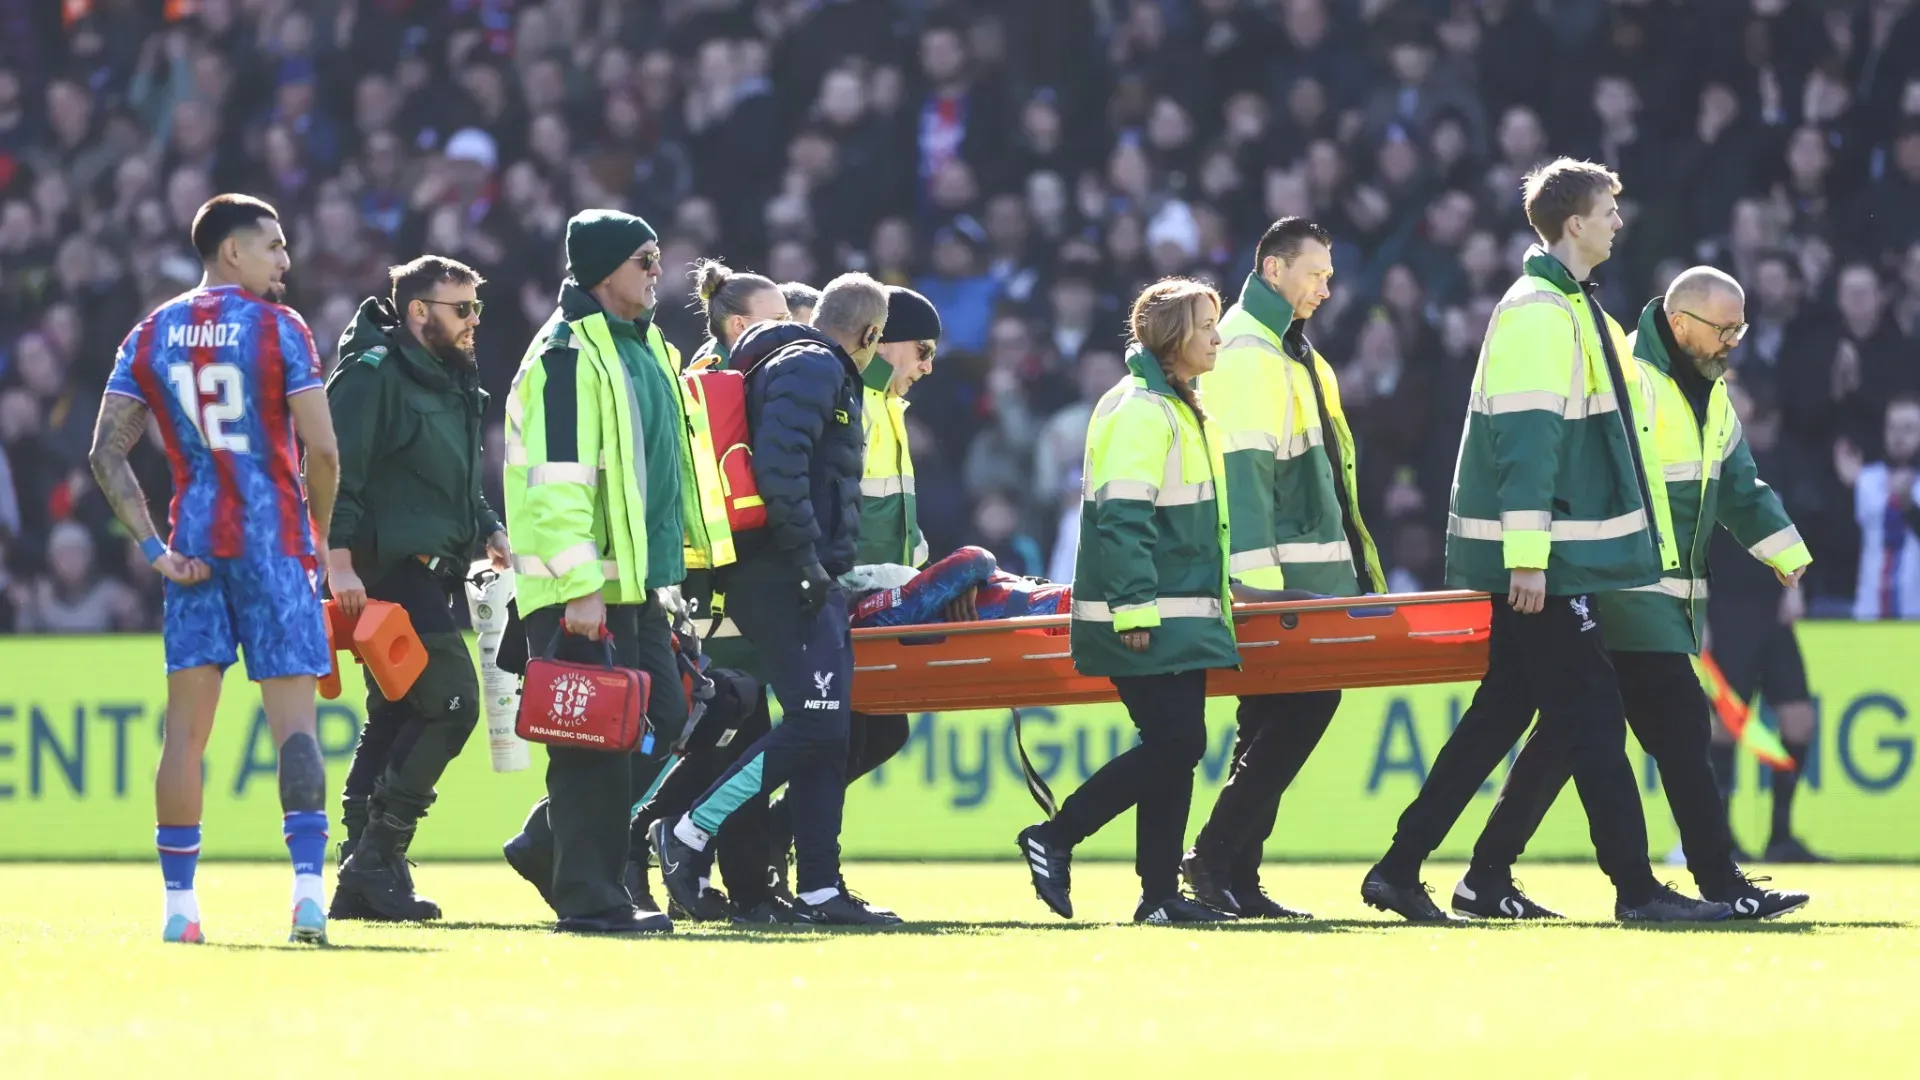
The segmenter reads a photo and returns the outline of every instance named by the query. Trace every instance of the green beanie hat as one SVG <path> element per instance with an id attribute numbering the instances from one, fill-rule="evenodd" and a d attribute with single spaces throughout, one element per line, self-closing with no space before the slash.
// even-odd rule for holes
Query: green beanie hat
<path id="1" fill-rule="evenodd" d="M 615 210 L 589 209 L 575 215 L 566 223 L 565 248 L 568 274 L 582 287 L 590 290 L 604 281 L 644 244 L 657 239 L 656 231 L 642 218 Z"/>

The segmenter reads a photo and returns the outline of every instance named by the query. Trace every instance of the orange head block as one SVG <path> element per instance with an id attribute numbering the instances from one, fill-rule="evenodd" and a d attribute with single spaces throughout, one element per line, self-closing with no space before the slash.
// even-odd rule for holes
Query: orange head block
<path id="1" fill-rule="evenodd" d="M 388 700 L 397 701 L 405 696 L 427 664 L 426 649 L 412 626 L 410 616 L 399 604 L 369 599 L 351 633 L 353 651 L 367 667 L 368 672 Z"/>

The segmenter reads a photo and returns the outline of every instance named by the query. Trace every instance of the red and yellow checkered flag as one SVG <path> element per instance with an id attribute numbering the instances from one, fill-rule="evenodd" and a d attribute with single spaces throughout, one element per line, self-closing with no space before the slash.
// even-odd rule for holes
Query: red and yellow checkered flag
<path id="1" fill-rule="evenodd" d="M 1741 745 L 1761 761 L 1776 770 L 1796 770 L 1798 766 L 1773 730 L 1755 720 L 1747 703 L 1738 698 L 1709 652 L 1703 651 L 1694 661 L 1696 672 L 1706 693 L 1722 723 Z"/>

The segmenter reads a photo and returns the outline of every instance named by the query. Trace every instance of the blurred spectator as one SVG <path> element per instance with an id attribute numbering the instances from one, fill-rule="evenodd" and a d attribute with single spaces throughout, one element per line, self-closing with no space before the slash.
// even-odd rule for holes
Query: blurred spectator
<path id="1" fill-rule="evenodd" d="M 1920 471 L 1920 399 L 1905 395 L 1891 400 L 1886 407 L 1883 456 L 1865 465 L 1861 453 L 1845 440 L 1836 447 L 1835 466 L 1843 482 L 1853 489 L 1856 521 L 1862 534 L 1858 576 L 1853 612 L 1855 619 L 1920 619 Z"/>
<path id="2" fill-rule="evenodd" d="M 984 352 L 993 305 L 999 287 L 995 281 L 980 265 L 980 241 L 984 239 L 978 224 L 967 219 L 943 228 L 935 235 L 932 246 L 932 274 L 915 279 L 913 287 L 927 297 L 942 314 L 943 349 L 977 355 Z M 789 277 L 775 272 L 776 280 Z"/>
<path id="3" fill-rule="evenodd" d="M 1479 153 L 1485 142 L 1486 119 L 1480 103 L 1459 71 L 1436 66 L 1437 52 L 1434 40 L 1412 30 L 1388 49 L 1390 79 L 1381 81 L 1372 92 L 1365 111 L 1366 131 L 1377 140 L 1393 127 L 1410 132 L 1426 131 L 1445 113 L 1464 124 L 1468 153 Z"/>
<path id="4" fill-rule="evenodd" d="M 1114 0 L 1010 4 L 973 0 L 674 0 L 658 4 L 365 2 L 315 5 L 216 2 L 170 21 L 79 19 L 30 67 L 0 65 L 0 525 L 10 606 L 49 582 L 53 530 L 88 530 L 99 553 L 89 581 L 126 581 L 150 625 L 154 583 L 116 537 L 83 463 L 100 387 L 120 340 L 143 312 L 199 280 L 186 230 L 197 207 L 215 191 L 239 187 L 277 202 L 293 249 L 290 295 L 328 358 L 358 299 L 381 288 L 385 266 L 430 249 L 478 265 L 490 279 L 478 360 L 497 432 L 503 391 L 560 284 L 563 222 L 584 205 L 641 212 L 659 228 L 666 269 L 655 321 L 685 353 L 703 338 L 685 269 L 705 255 L 815 286 L 849 268 L 922 289 L 942 310 L 941 363 L 911 413 L 924 526 L 935 547 L 990 536 L 1005 563 L 1070 574 L 1086 415 L 1122 372 L 1120 312 L 1144 282 L 1167 273 L 1237 284 L 1263 227 L 1281 214 L 1312 215 L 1333 231 L 1338 275 L 1314 331 L 1351 396 L 1363 496 L 1396 583 L 1435 586 L 1449 472 L 1482 336 L 1532 237 L 1517 199 L 1523 173 L 1562 152 L 1604 161 L 1622 173 L 1625 232 L 1598 277 L 1607 309 L 1625 321 L 1682 266 L 1710 260 L 1744 281 L 1753 328 L 1734 358 L 1740 377 L 1780 404 L 1776 453 L 1797 462 L 1795 513 L 1816 552 L 1810 609 L 1853 604 L 1860 535 L 1837 464 L 1882 457 L 1886 401 L 1920 386 L 1920 4 L 1895 0 L 1541 3 L 1536 0 Z M 148 447 L 136 461 L 158 505 L 168 497 L 166 469 Z"/>
<path id="5" fill-rule="evenodd" d="M 62 522 L 53 528 L 49 542 L 48 574 L 20 588 L 15 600 L 18 629 L 23 632 L 94 633 L 141 628 L 142 617 L 138 596 L 131 587 L 117 579 L 102 577 L 95 568 L 95 540 L 85 527 L 73 522 Z"/>

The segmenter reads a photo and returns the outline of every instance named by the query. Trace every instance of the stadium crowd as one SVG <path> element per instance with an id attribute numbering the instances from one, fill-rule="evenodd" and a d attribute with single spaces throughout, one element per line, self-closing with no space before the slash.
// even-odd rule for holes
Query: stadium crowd
<path id="1" fill-rule="evenodd" d="M 706 335 L 687 271 L 700 256 L 815 286 L 846 268 L 919 289 L 939 307 L 946 338 L 908 416 L 923 527 L 935 554 L 969 542 L 994 550 L 1008 569 L 1070 580 L 1083 444 L 1094 400 L 1120 376 L 1123 305 L 1157 276 L 1188 273 L 1233 292 L 1268 221 L 1295 213 L 1323 221 L 1336 236 L 1334 294 L 1310 324 L 1316 344 L 1335 367 L 1359 444 L 1361 501 L 1396 589 L 1438 588 L 1449 480 L 1477 351 L 1495 304 L 1532 241 L 1516 195 L 1523 172 L 1563 152 L 1606 163 L 1623 176 L 1624 241 L 1599 272 L 1606 307 L 1627 326 L 1681 266 L 1711 261 L 1746 284 L 1751 332 L 1732 358 L 1755 409 L 1746 432 L 1813 549 L 1810 613 L 1920 616 L 1920 603 L 1856 604 L 1863 541 L 1891 567 L 1920 558 L 1912 491 L 1920 437 L 1920 184 L 1920 5 L 1910 0 L 686 0 L 0 0 L 0 631 L 98 632 L 158 627 L 159 580 L 122 534 L 87 470 L 90 429 L 117 344 L 140 315 L 199 280 L 186 224 L 211 193 L 244 190 L 278 206 L 294 248 L 289 294 L 328 358 L 361 297 L 384 290 L 386 267 L 427 251 L 466 261 L 488 277 L 478 362 L 494 401 L 489 440 L 493 505 L 499 500 L 499 401 L 561 281 L 561 227 L 580 207 L 622 207 L 659 227 L 667 269 L 658 323 L 687 355 Z M 134 463 L 157 503 L 169 486 L 163 458 L 147 445 Z"/>

